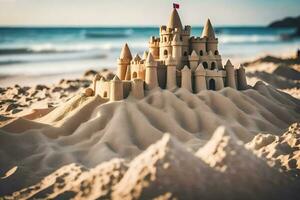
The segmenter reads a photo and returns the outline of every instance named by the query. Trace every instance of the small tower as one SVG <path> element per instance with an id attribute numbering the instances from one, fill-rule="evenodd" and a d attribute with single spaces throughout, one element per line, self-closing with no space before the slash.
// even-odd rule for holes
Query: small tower
<path id="1" fill-rule="evenodd" d="M 117 73 L 121 80 L 125 80 L 126 70 L 127 72 L 127 66 L 130 65 L 130 60 L 131 62 L 132 56 L 130 50 L 127 44 L 127 42 L 123 47 L 121 52 L 120 57 L 118 60 L 117 65 L 118 65 L 118 69 Z"/>
<path id="2" fill-rule="evenodd" d="M 243 66 L 241 64 L 239 69 L 237 69 L 237 75 L 238 89 L 240 90 L 244 90 L 248 88 L 246 77 L 245 70 Z"/>
<path id="3" fill-rule="evenodd" d="M 193 50 L 191 54 L 188 58 L 189 62 L 189 65 L 193 73 L 195 71 L 198 65 L 199 60 L 199 56 L 197 54 L 195 50 Z"/>
<path id="4" fill-rule="evenodd" d="M 153 36 L 152 35 L 149 41 L 149 52 L 152 53 L 152 54 L 155 59 L 159 59 L 159 48 L 160 42 L 159 38 L 157 38 Z"/>
<path id="5" fill-rule="evenodd" d="M 181 81 L 181 87 L 186 89 L 191 92 L 192 92 L 191 74 L 191 70 L 188 68 L 189 67 L 185 65 L 183 69 L 181 71 L 182 78 Z"/>
<path id="6" fill-rule="evenodd" d="M 182 49 L 183 43 L 180 39 L 180 38 L 179 34 L 175 34 L 173 39 L 172 42 L 172 56 L 175 61 L 176 61 L 177 65 L 177 69 L 181 69 L 182 59 Z"/>
<path id="7" fill-rule="evenodd" d="M 176 61 L 171 57 L 173 56 L 169 56 L 167 60 L 166 59 L 167 73 L 167 78 L 166 89 L 172 89 L 177 87 L 176 78 Z"/>
<path id="8" fill-rule="evenodd" d="M 207 89 L 206 80 L 205 75 L 206 77 L 206 72 L 201 62 L 196 69 L 195 72 L 195 92 L 198 93 L 203 90 L 206 90 Z"/>
<path id="9" fill-rule="evenodd" d="M 118 101 L 123 99 L 124 98 L 123 93 L 123 84 L 121 80 L 119 79 L 117 75 L 113 78 L 114 79 L 110 81 L 110 101 Z"/>
<path id="10" fill-rule="evenodd" d="M 131 94 L 137 99 L 142 99 L 144 96 L 144 81 L 141 79 L 133 79 L 131 82 Z"/>
<path id="11" fill-rule="evenodd" d="M 236 89 L 235 73 L 234 67 L 230 61 L 229 59 L 228 59 L 225 65 L 226 75 L 226 86 Z"/>
<path id="12" fill-rule="evenodd" d="M 147 57 L 145 65 L 146 67 L 146 75 L 145 77 L 146 89 L 150 90 L 155 88 L 158 87 L 157 69 L 157 63 L 154 59 L 151 53 L 149 52 Z"/>
<path id="13" fill-rule="evenodd" d="M 215 33 L 210 21 L 210 19 L 207 19 L 207 21 L 205 25 L 202 33 L 202 37 L 208 38 L 207 39 L 206 46 L 206 50 L 207 52 L 211 51 L 214 53 L 212 54 L 218 55 L 218 40 L 215 36 Z"/>

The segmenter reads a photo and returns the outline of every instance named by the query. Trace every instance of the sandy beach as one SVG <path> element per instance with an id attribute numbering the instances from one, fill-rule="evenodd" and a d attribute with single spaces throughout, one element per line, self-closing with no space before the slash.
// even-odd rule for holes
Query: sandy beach
<path id="1" fill-rule="evenodd" d="M 249 83 L 254 83 L 252 89 L 241 91 L 225 88 L 217 92 L 203 91 L 195 95 L 183 89 L 178 89 L 172 92 L 158 89 L 147 94 L 146 98 L 138 101 L 132 97 L 120 102 L 110 102 L 98 96 L 86 97 L 85 91 L 91 84 L 96 71 L 90 70 L 77 79 L 62 79 L 57 84 L 28 86 L 1 87 L 1 132 L 0 136 L 1 146 L 1 193 L 6 199 L 53 198 L 102 198 L 123 199 L 150 198 L 171 199 L 172 197 L 193 199 L 203 197 L 209 199 L 219 198 L 222 192 L 222 199 L 231 199 L 235 196 L 255 195 L 255 199 L 297 197 L 299 189 L 299 122 L 300 117 L 299 82 L 299 59 L 277 58 L 268 56 L 245 62 Z M 114 78 L 114 73 L 107 70 L 97 72 L 108 80 Z"/>

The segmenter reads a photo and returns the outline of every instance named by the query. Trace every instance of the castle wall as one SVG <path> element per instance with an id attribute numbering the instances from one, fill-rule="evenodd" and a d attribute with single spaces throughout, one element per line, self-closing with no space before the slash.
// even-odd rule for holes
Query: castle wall
<path id="1" fill-rule="evenodd" d="M 96 89 L 97 93 L 95 93 L 99 95 L 103 98 L 109 98 L 110 96 L 110 83 L 107 81 L 100 80 L 99 82 L 98 80 L 96 84 L 97 90 Z"/>

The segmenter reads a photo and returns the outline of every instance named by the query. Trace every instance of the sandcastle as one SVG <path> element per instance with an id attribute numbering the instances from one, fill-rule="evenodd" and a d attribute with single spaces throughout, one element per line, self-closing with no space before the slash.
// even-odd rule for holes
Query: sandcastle
<path id="1" fill-rule="evenodd" d="M 104 98 L 108 98 L 112 101 L 122 100 L 132 94 L 134 97 L 139 99 L 144 97 L 144 92 L 159 87 L 163 89 L 173 90 L 175 88 L 180 87 L 194 93 L 198 93 L 202 90 L 219 90 L 225 87 L 230 87 L 236 89 L 243 90 L 248 87 L 246 81 L 245 70 L 241 65 L 237 70 L 232 64 L 229 59 L 223 67 L 221 55 L 218 50 L 218 38 L 216 38 L 214 30 L 209 18 L 204 27 L 201 37 L 190 36 L 191 32 L 191 26 L 182 26 L 182 24 L 176 8 L 174 8 L 170 17 L 168 25 L 160 27 L 160 37 L 151 36 L 149 43 L 149 50 L 144 52 L 142 58 L 138 54 L 133 58 L 129 48 L 127 44 L 124 45 L 117 63 L 118 67 L 117 75 L 111 80 L 105 80 L 105 78 L 97 74 L 94 79 L 93 84 L 93 91 L 89 90 L 89 94 L 99 95 Z"/>

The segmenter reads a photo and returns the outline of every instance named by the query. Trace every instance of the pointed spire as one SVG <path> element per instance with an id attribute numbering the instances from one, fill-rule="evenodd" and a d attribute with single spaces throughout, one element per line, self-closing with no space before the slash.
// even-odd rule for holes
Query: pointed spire
<path id="1" fill-rule="evenodd" d="M 155 61 L 153 57 L 151 51 L 150 54 L 149 52 L 146 60 L 146 63 L 153 63 Z"/>
<path id="2" fill-rule="evenodd" d="M 226 66 L 232 66 L 233 67 L 232 63 L 231 63 L 230 59 L 228 59 L 225 65 Z"/>
<path id="3" fill-rule="evenodd" d="M 189 67 L 186 65 L 185 65 L 183 69 L 180 71 L 190 71 Z"/>
<path id="4" fill-rule="evenodd" d="M 120 59 L 126 59 L 131 60 L 132 59 L 132 55 L 129 48 L 127 43 L 125 43 L 125 44 L 122 49 L 122 51 L 121 49 Z"/>
<path id="5" fill-rule="evenodd" d="M 203 64 L 201 63 L 200 62 L 195 71 L 204 71 L 205 70 Z"/>
<path id="6" fill-rule="evenodd" d="M 215 39 L 215 34 L 214 30 L 210 21 L 210 19 L 207 19 L 207 21 L 203 29 L 202 36 L 203 37 L 212 38 L 210 39 Z"/>
<path id="7" fill-rule="evenodd" d="M 198 55 L 194 49 L 191 54 L 191 57 L 195 58 L 193 57 L 198 57 Z"/>
<path id="8" fill-rule="evenodd" d="M 176 28 L 180 30 L 182 30 L 182 24 L 180 18 L 176 9 L 173 9 L 172 13 L 170 17 L 169 22 L 167 27 L 170 28 L 174 29 Z"/>
<path id="9" fill-rule="evenodd" d="M 136 54 L 134 60 L 135 61 L 140 61 L 141 59 L 139 55 L 140 54 Z"/>
<path id="10" fill-rule="evenodd" d="M 116 74 L 112 80 L 113 81 L 120 81 L 119 77 L 118 77 Z"/>

